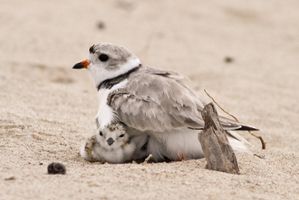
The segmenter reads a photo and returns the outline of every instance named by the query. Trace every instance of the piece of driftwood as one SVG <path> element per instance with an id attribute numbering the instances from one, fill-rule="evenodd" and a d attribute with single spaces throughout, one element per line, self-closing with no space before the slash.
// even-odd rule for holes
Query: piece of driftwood
<path id="1" fill-rule="evenodd" d="M 202 114 L 205 124 L 204 130 L 199 134 L 199 140 L 201 144 L 207 163 L 206 168 L 208 169 L 220 171 L 229 173 L 238 174 L 239 170 L 236 157 L 231 146 L 230 145 L 226 135 L 226 132 L 221 125 L 218 116 L 217 112 L 213 104 L 211 103 L 204 107 Z"/>

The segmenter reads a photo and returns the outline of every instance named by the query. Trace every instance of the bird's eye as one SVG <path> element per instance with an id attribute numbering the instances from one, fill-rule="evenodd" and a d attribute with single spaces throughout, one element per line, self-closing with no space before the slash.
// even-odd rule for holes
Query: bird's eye
<path id="1" fill-rule="evenodd" d="M 106 54 L 100 54 L 98 58 L 99 58 L 100 61 L 105 62 L 109 59 L 109 56 Z"/>
<path id="2" fill-rule="evenodd" d="M 126 134 L 123 134 L 119 135 L 119 137 L 124 137 L 125 135 Z"/>
<path id="3" fill-rule="evenodd" d="M 103 134 L 101 130 L 99 133 L 100 136 L 103 136 Z"/>

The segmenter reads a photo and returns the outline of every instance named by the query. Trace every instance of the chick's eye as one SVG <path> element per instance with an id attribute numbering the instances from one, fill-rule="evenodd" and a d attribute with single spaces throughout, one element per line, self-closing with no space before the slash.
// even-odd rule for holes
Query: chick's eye
<path id="1" fill-rule="evenodd" d="M 119 135 L 119 137 L 124 137 L 125 135 L 126 134 L 123 134 Z"/>
<path id="2" fill-rule="evenodd" d="M 103 136 L 103 134 L 101 130 L 99 133 L 100 136 Z"/>
<path id="3" fill-rule="evenodd" d="M 99 58 L 100 61 L 105 62 L 109 59 L 109 56 L 106 54 L 100 54 L 98 58 Z"/>

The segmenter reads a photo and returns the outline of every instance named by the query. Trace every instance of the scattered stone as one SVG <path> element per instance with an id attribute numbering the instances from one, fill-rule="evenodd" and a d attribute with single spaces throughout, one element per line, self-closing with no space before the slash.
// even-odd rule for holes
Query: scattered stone
<path id="1" fill-rule="evenodd" d="M 66 173 L 66 169 L 64 165 L 61 163 L 56 163 L 54 162 L 48 165 L 48 174 L 64 174 Z"/>
<path id="2" fill-rule="evenodd" d="M 234 62 L 234 58 L 227 56 L 224 58 L 224 62 L 226 63 L 230 63 Z"/>
<path id="3" fill-rule="evenodd" d="M 106 24 L 102 21 L 98 21 L 97 24 L 97 28 L 101 30 L 104 30 L 106 28 Z"/>
<path id="4" fill-rule="evenodd" d="M 15 180 L 17 179 L 13 176 L 3 179 L 6 181 L 10 181 Z"/>
<path id="5" fill-rule="evenodd" d="M 123 10 L 128 11 L 128 12 L 133 11 L 136 6 L 134 3 L 135 2 L 132 2 L 124 0 L 120 0 L 116 2 L 116 7 L 117 7 Z"/>

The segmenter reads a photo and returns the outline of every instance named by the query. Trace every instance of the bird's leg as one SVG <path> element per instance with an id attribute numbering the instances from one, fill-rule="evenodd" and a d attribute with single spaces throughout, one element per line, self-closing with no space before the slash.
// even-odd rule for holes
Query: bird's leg
<path id="1" fill-rule="evenodd" d="M 186 160 L 187 160 L 185 154 L 183 153 L 177 153 L 177 157 L 179 161 Z"/>

